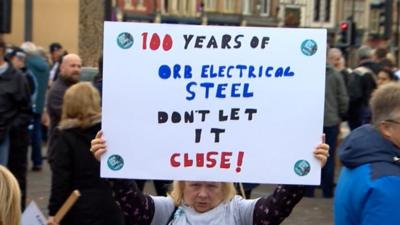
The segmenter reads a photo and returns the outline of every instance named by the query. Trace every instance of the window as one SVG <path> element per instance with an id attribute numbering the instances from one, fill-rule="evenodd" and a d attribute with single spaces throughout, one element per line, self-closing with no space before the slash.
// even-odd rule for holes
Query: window
<path id="1" fill-rule="evenodd" d="M 133 9 L 132 3 L 131 0 L 124 0 L 124 10 L 129 10 Z"/>
<path id="2" fill-rule="evenodd" d="M 332 1 L 330 0 L 314 0 L 313 17 L 314 22 L 330 22 L 331 20 L 331 9 Z"/>
<path id="3" fill-rule="evenodd" d="M 204 0 L 204 7 L 206 11 L 216 11 L 217 9 L 217 0 Z"/>
<path id="4" fill-rule="evenodd" d="M 253 0 L 242 0 L 243 12 L 243 14 L 249 15 L 253 14 Z"/>
<path id="5" fill-rule="evenodd" d="M 144 1 L 145 0 L 137 0 L 136 3 L 136 9 L 141 10 L 145 10 Z"/>
<path id="6" fill-rule="evenodd" d="M 225 0 L 224 3 L 224 11 L 229 12 L 235 12 L 235 0 Z"/>
<path id="7" fill-rule="evenodd" d="M 267 0 L 261 0 L 260 9 L 260 15 L 264 16 L 268 16 L 269 14 L 269 1 Z"/>

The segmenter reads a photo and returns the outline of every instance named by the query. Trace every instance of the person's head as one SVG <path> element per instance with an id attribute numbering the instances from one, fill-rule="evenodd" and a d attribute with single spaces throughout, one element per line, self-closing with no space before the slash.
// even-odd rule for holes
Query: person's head
<path id="1" fill-rule="evenodd" d="M 81 59 L 78 55 L 74 54 L 69 54 L 65 56 L 64 56 L 61 63 L 60 68 L 60 75 L 65 79 L 73 83 L 79 82 L 81 70 Z"/>
<path id="2" fill-rule="evenodd" d="M 327 56 L 328 64 L 329 64 L 334 67 L 338 69 L 341 65 L 341 61 L 343 57 L 342 54 L 341 50 L 336 48 L 330 48 L 328 51 L 328 58 Z"/>
<path id="3" fill-rule="evenodd" d="M 14 47 L 8 55 L 7 53 L 7 58 L 11 63 L 15 69 L 21 69 L 25 67 L 25 64 L 26 54 L 21 48 L 15 47 L 15 49 Z"/>
<path id="4" fill-rule="evenodd" d="M 372 114 L 372 121 L 373 125 L 377 128 L 384 137 L 400 148 L 400 83 L 390 83 L 383 86 L 375 90 L 371 98 L 370 103 Z"/>
<path id="5" fill-rule="evenodd" d="M 37 53 L 37 47 L 34 43 L 30 42 L 25 42 L 21 44 L 21 49 L 25 52 L 30 55 L 33 54 Z"/>
<path id="6" fill-rule="evenodd" d="M 190 181 L 174 181 L 170 195 L 173 199 L 176 206 L 178 206 L 183 203 L 191 207 L 199 213 L 203 213 L 208 211 L 218 206 L 222 202 L 226 201 L 230 201 L 235 195 L 236 191 L 232 183 L 222 182 L 212 182 Z"/>
<path id="7" fill-rule="evenodd" d="M 50 55 L 52 62 L 56 62 L 60 60 L 64 53 L 62 45 L 59 43 L 56 42 L 49 45 L 49 49 Z"/>
<path id="8" fill-rule="evenodd" d="M 373 55 L 375 61 L 380 61 L 386 58 L 386 57 L 388 53 L 387 49 L 385 48 L 378 48 L 374 50 Z"/>
<path id="9" fill-rule="evenodd" d="M 377 83 L 379 87 L 385 84 L 392 82 L 397 81 L 397 77 L 396 76 L 391 70 L 386 69 L 382 69 L 378 72 L 377 79 Z"/>
<path id="10" fill-rule="evenodd" d="M 0 165 L 0 225 L 20 225 L 21 211 L 21 195 L 19 186 L 17 181 L 10 171 L 4 167 Z"/>
<path id="11" fill-rule="evenodd" d="M 370 47 L 366 46 L 363 46 L 361 47 L 357 50 L 357 54 L 359 61 L 368 60 L 366 59 L 371 59 L 372 55 L 372 49 Z"/>
<path id="12" fill-rule="evenodd" d="M 67 128 L 72 125 L 82 127 L 87 127 L 93 124 L 93 122 L 98 121 L 100 117 L 101 112 L 100 103 L 100 97 L 98 91 L 94 88 L 90 82 L 81 82 L 71 86 L 66 92 L 63 99 L 62 111 L 62 115 L 60 125 L 61 129 Z"/>

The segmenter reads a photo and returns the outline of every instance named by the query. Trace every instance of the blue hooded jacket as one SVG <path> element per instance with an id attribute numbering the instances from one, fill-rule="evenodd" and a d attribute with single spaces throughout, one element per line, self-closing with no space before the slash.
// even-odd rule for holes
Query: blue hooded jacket
<path id="1" fill-rule="evenodd" d="M 334 213 L 335 225 L 400 225 L 400 217 L 400 149 L 391 142 L 383 137 L 372 125 L 364 125 L 351 133 L 344 141 L 339 150 L 339 155 L 344 167 L 342 168 L 340 177 L 336 189 L 334 205 Z"/>

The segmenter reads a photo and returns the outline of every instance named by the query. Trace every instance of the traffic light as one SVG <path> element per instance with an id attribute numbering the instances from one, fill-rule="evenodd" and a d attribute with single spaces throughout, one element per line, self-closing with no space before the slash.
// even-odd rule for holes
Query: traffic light
<path id="1" fill-rule="evenodd" d="M 352 26 L 352 22 L 349 20 L 344 20 L 346 21 L 342 21 L 339 25 L 339 37 L 338 44 L 343 47 L 349 47 L 352 43 L 352 35 L 353 31 Z"/>

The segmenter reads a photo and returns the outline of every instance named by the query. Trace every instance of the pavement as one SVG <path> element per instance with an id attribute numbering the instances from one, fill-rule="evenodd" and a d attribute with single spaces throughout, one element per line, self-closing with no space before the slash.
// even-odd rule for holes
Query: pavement
<path id="1" fill-rule="evenodd" d="M 315 198 L 303 198 L 295 208 L 292 213 L 282 224 L 283 225 L 325 225 L 333 225 L 333 199 L 327 199 L 319 197 L 322 194 L 317 189 Z M 44 161 L 43 170 L 39 172 L 28 171 L 28 184 L 27 189 L 28 193 L 27 198 L 27 203 L 34 200 L 42 211 L 45 216 L 47 216 L 48 212 L 47 208 L 50 191 L 51 173 L 48 165 L 46 161 Z M 272 193 L 274 189 L 274 185 L 260 185 L 252 191 L 252 198 L 256 198 L 262 196 Z M 145 186 L 145 193 L 155 194 L 155 190 L 151 182 L 147 182 Z"/>

